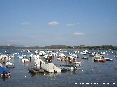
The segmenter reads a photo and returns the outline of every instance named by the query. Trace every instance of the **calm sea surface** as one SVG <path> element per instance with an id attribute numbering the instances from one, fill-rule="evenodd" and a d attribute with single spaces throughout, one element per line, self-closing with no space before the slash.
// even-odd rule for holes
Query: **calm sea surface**
<path id="1" fill-rule="evenodd" d="M 15 58 L 10 61 L 15 64 L 15 68 L 13 69 L 9 69 L 12 75 L 11 78 L 5 78 L 7 79 L 1 78 L 0 79 L 0 87 L 117 87 L 117 58 L 114 57 L 117 52 L 117 50 L 113 50 L 113 54 L 111 51 L 102 50 L 98 50 L 101 52 L 106 52 L 105 57 L 111 58 L 114 60 L 112 61 L 106 61 L 105 63 L 97 62 L 93 62 L 93 58 L 88 56 L 87 54 L 88 60 L 83 59 L 81 58 L 82 56 L 81 54 L 77 53 L 79 56 L 78 60 L 81 61 L 81 66 L 79 66 L 77 71 L 70 71 L 63 73 L 50 73 L 42 75 L 42 74 L 35 75 L 31 75 L 28 71 L 28 67 L 34 65 L 33 59 L 30 64 L 23 64 L 21 60 L 22 59 L 17 58 L 17 54 L 15 54 Z M 17 53 L 22 51 L 20 50 L 0 50 L 0 53 L 4 53 L 5 51 L 10 53 Z M 53 63 L 58 66 L 61 64 L 56 58 L 54 58 Z M 69 52 L 73 53 L 75 51 L 73 50 L 67 50 L 66 54 Z M 89 52 L 97 52 L 97 50 L 89 50 Z M 81 50 L 80 51 L 81 53 Z"/>

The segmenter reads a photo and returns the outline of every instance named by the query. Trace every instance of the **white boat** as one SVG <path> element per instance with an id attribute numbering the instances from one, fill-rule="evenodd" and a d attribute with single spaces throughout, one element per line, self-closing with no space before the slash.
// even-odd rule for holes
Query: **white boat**
<path id="1" fill-rule="evenodd" d="M 35 59 L 34 61 L 37 68 L 41 68 L 41 64 L 45 64 L 45 62 L 40 59 Z"/>
<path id="2" fill-rule="evenodd" d="M 95 53 L 89 53 L 90 58 L 91 57 L 94 57 L 95 55 Z"/>
<path id="3" fill-rule="evenodd" d="M 104 57 L 100 55 L 95 55 L 94 58 L 94 62 L 106 62 L 106 58 L 105 60 Z"/>
<path id="4" fill-rule="evenodd" d="M 71 54 L 72 57 L 77 58 L 78 58 L 78 55 L 76 54 Z"/>
<path id="5" fill-rule="evenodd" d="M 77 66 L 74 64 L 68 64 L 66 65 L 60 65 L 61 71 L 70 71 L 77 70 Z"/>
<path id="6" fill-rule="evenodd" d="M 101 52 L 101 55 L 105 55 L 107 53 L 105 52 Z"/>
<path id="7" fill-rule="evenodd" d="M 4 67 L 3 66 L 0 62 L 0 67 Z"/>
<path id="8" fill-rule="evenodd" d="M 84 56 L 83 55 L 82 59 L 88 59 L 88 57 Z"/>
<path id="9" fill-rule="evenodd" d="M 23 58 L 22 61 L 22 63 L 29 63 L 31 61 L 29 59 Z"/>
<path id="10" fill-rule="evenodd" d="M 5 68 L 15 68 L 15 65 L 14 64 L 10 62 L 6 62 L 5 66 L 7 67 Z"/>
<path id="11" fill-rule="evenodd" d="M 62 59 L 61 58 L 57 58 L 57 60 L 61 61 Z"/>
<path id="12" fill-rule="evenodd" d="M 35 55 L 32 55 L 32 59 L 39 59 L 41 57 L 37 54 L 33 54 Z"/>
<path id="13" fill-rule="evenodd" d="M 65 54 L 63 53 L 59 53 L 59 57 L 61 58 L 65 57 Z"/>
<path id="14" fill-rule="evenodd" d="M 85 55 L 87 55 L 87 52 L 85 51 L 81 52 L 80 53 L 80 54 Z"/>
<path id="15" fill-rule="evenodd" d="M 61 69 L 53 64 L 54 63 L 46 63 L 48 64 L 43 64 L 42 63 L 41 68 L 48 72 L 52 72 L 50 73 L 55 72 L 61 72 Z"/>
<path id="16" fill-rule="evenodd" d="M 54 63 L 46 63 L 40 59 L 36 59 L 38 60 L 35 60 L 35 64 L 39 69 L 39 66 L 42 70 L 43 69 L 48 72 L 61 72 L 61 69 L 53 64 Z"/>
<path id="17" fill-rule="evenodd" d="M 1 54 L 0 56 L 0 60 L 4 60 L 7 61 L 11 59 L 7 56 L 9 55 L 3 54 Z"/>
<path id="18" fill-rule="evenodd" d="M 40 56 L 44 56 L 46 53 L 44 51 L 40 51 L 39 54 Z"/>
<path id="19" fill-rule="evenodd" d="M 75 64 L 77 66 L 81 66 L 81 62 L 79 61 L 74 62 L 72 63 Z"/>
<path id="20" fill-rule="evenodd" d="M 107 58 L 103 58 L 107 61 L 113 61 L 113 59 Z"/>

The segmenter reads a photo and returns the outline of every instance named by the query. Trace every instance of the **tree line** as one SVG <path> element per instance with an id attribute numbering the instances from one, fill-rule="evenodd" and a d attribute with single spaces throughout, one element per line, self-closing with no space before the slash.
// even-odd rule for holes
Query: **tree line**
<path id="1" fill-rule="evenodd" d="M 83 50 L 81 49 L 94 50 L 117 50 L 117 46 L 108 45 L 96 46 L 83 46 L 85 45 L 77 46 L 73 46 L 59 45 L 50 45 L 52 46 L 39 47 L 40 46 L 27 47 L 23 46 L 23 47 L 9 46 L 0 46 L 0 49 L 78 49 L 81 50 L 79 49 Z"/>

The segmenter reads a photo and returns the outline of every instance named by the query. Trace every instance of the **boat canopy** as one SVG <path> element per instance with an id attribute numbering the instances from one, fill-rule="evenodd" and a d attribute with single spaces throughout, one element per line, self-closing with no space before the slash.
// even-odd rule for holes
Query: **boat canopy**
<path id="1" fill-rule="evenodd" d="M 0 67 L 0 74 L 2 74 L 4 72 L 9 73 L 9 70 L 8 69 L 4 67 Z"/>

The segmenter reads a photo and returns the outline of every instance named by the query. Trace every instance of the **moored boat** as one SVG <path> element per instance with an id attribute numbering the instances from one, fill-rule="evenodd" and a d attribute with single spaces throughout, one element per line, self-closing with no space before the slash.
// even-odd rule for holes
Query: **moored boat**
<path id="1" fill-rule="evenodd" d="M 30 63 L 30 60 L 29 59 L 23 58 L 22 61 L 22 63 Z"/>
<path id="2" fill-rule="evenodd" d="M 11 77 L 11 74 L 8 69 L 4 67 L 0 67 L 0 77 L 6 77 L 7 78 Z"/>
<path id="3" fill-rule="evenodd" d="M 96 53 L 96 55 L 94 57 L 94 62 L 106 62 L 106 58 L 105 60 L 103 56 L 98 53 L 100 52 Z"/>
<path id="4" fill-rule="evenodd" d="M 6 62 L 6 68 L 15 68 L 15 65 L 14 64 L 10 62 Z"/>
<path id="5" fill-rule="evenodd" d="M 83 57 L 81 58 L 83 59 L 87 59 L 89 58 L 85 56 Z"/>
<path id="6" fill-rule="evenodd" d="M 68 71 L 73 70 L 77 70 L 77 66 L 74 64 L 66 64 L 68 65 L 64 64 L 66 65 L 60 65 L 61 71 Z"/>
<path id="7" fill-rule="evenodd" d="M 113 61 L 113 59 L 107 58 L 103 58 L 107 61 Z"/>
<path id="8" fill-rule="evenodd" d="M 77 66 L 81 66 L 81 62 L 79 61 L 74 62 L 72 63 L 75 64 Z"/>
<path id="9" fill-rule="evenodd" d="M 99 58 L 95 58 L 94 61 L 95 62 L 106 62 L 106 59 Z"/>

